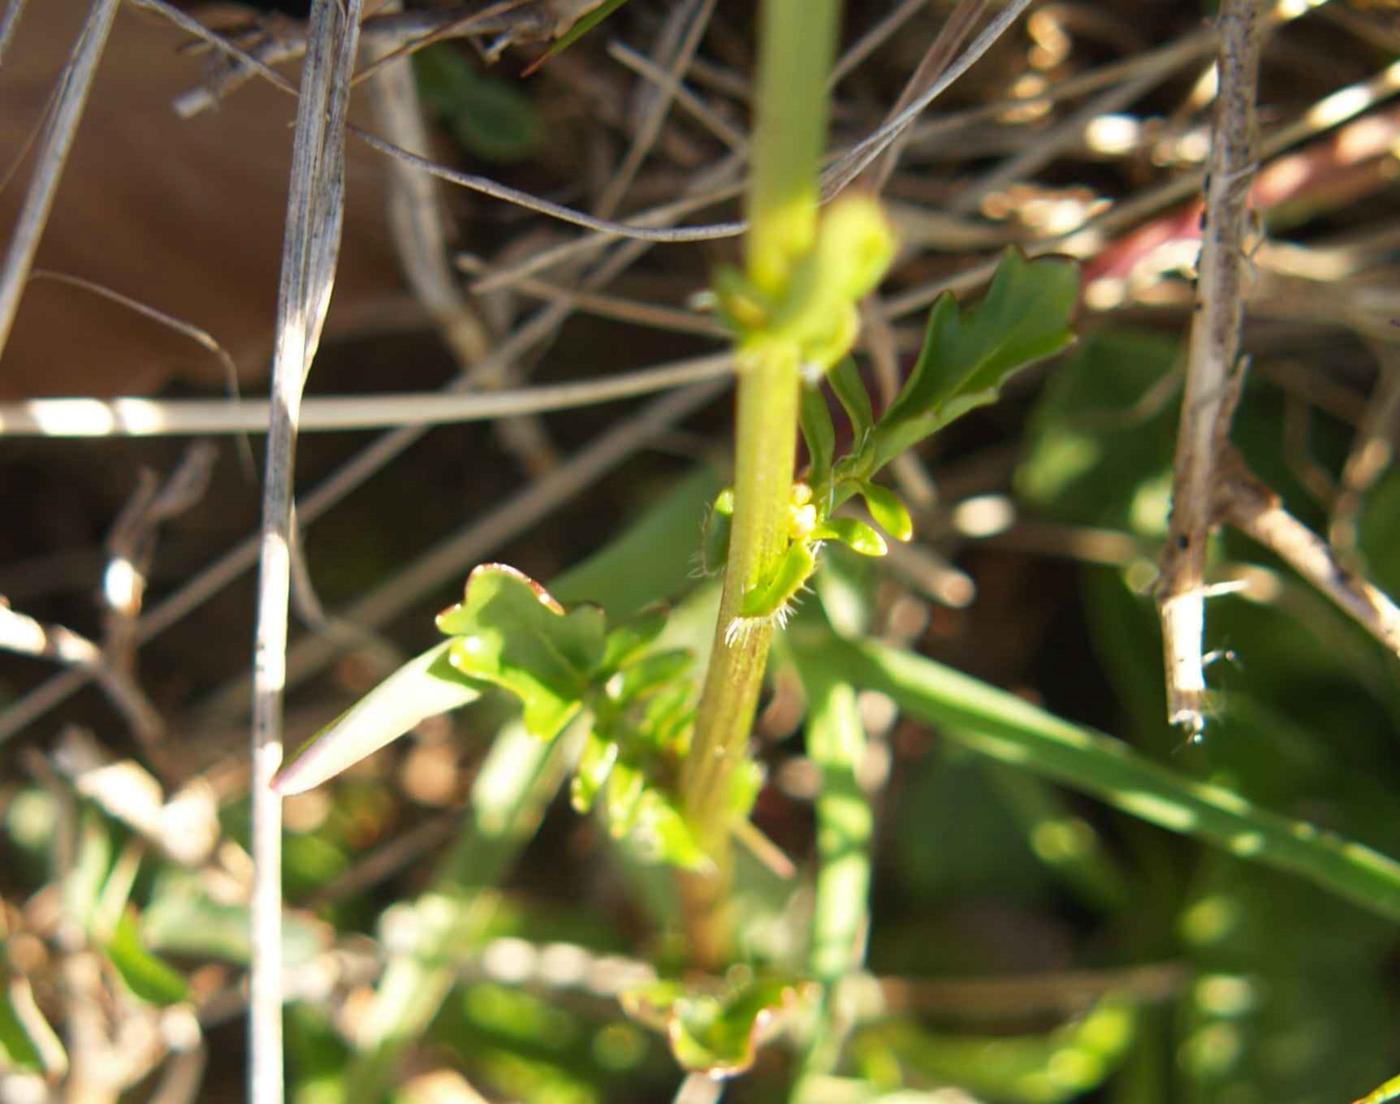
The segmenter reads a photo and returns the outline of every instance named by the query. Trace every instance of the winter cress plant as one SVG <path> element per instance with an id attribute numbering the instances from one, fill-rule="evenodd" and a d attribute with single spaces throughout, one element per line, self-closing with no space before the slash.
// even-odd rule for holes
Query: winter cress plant
<path id="1" fill-rule="evenodd" d="M 936 724 L 977 751 L 1093 794 L 1147 821 L 1231 847 L 1247 837 L 1252 859 L 1294 871 L 1391 916 L 1400 916 L 1400 872 L 1383 857 L 1257 809 L 1238 796 L 1176 776 L 1109 740 L 921 657 L 856 638 L 820 600 L 799 605 L 827 568 L 825 552 L 835 544 L 872 558 L 914 533 L 909 510 L 879 478 L 891 461 L 974 408 L 991 403 L 1011 374 L 1068 346 L 1079 277 L 1071 262 L 1007 252 L 981 301 L 963 307 L 947 294 L 932 307 L 922 346 L 899 393 L 879 411 L 851 354 L 858 335 L 858 302 L 878 286 L 897 245 L 876 200 L 854 192 L 819 205 L 818 166 L 826 128 L 826 90 L 838 12 L 836 0 L 770 0 L 764 6 L 744 266 L 719 272 L 710 299 L 733 334 L 737 401 L 733 480 L 693 522 L 700 572 L 683 607 L 717 609 L 707 658 L 674 643 L 663 605 L 615 616 L 603 604 L 561 603 L 544 586 L 505 564 L 484 564 L 470 573 L 462 599 L 436 618 L 444 640 L 400 669 L 312 741 L 282 771 L 275 784 L 286 795 L 315 787 L 430 716 L 501 690 L 515 700 L 534 749 L 504 731 L 482 777 L 509 778 L 514 759 L 521 780 L 476 787 L 475 801 L 510 791 L 524 804 L 555 761 L 565 763 L 573 808 L 596 815 L 628 854 L 675 867 L 686 960 L 706 981 L 667 976 L 622 994 L 629 1014 L 664 1031 L 681 1066 L 718 1075 L 746 1069 L 774 1011 L 797 1003 L 809 1009 L 801 1077 L 807 1085 L 835 1070 L 843 1037 L 832 993 L 860 965 L 869 875 L 870 809 L 854 778 L 864 741 L 853 699 L 858 688 L 880 689 L 912 716 Z M 735 840 L 761 853 L 772 850 L 748 821 L 764 775 L 748 750 L 754 714 L 774 640 L 799 675 L 806 699 L 808 755 L 820 770 L 815 897 L 806 969 L 738 962 L 731 895 Z M 391 965 L 382 991 L 408 993 L 450 984 L 431 972 L 432 949 Z M 476 930 L 458 916 L 429 947 Z M 386 1034 L 366 1068 L 382 1067 L 395 1039 Z M 504 861 L 500 843 L 481 844 L 493 870 Z M 806 467 L 794 472 L 799 434 L 805 445 Z M 402 1023 L 433 1014 L 430 1000 L 421 1014 L 401 1009 Z M 849 432 L 837 434 L 835 409 Z"/>

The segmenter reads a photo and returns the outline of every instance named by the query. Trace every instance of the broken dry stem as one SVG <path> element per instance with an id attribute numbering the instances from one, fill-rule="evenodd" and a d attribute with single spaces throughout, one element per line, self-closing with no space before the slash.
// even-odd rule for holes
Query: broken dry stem
<path id="1" fill-rule="evenodd" d="M 1176 449 L 1171 521 L 1156 595 L 1163 634 L 1168 720 L 1198 734 L 1204 725 L 1204 672 L 1202 656 L 1204 625 L 1204 573 L 1207 541 L 1212 527 L 1217 460 L 1228 438 L 1234 399 L 1238 392 L 1239 351 L 1243 306 L 1244 251 L 1248 191 L 1255 167 L 1255 107 L 1261 36 L 1260 4 L 1255 0 L 1224 0 L 1219 17 L 1219 87 L 1206 186 L 1206 221 L 1199 267 L 1196 311 L 1190 335 L 1186 385 Z"/>

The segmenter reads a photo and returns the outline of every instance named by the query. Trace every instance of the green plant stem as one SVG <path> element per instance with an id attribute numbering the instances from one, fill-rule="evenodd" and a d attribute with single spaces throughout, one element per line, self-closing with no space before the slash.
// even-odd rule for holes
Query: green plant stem
<path id="1" fill-rule="evenodd" d="M 827 80 L 833 60 L 839 0 L 765 0 L 762 9 L 759 69 L 748 210 L 750 229 L 746 242 L 747 275 L 758 290 L 776 299 L 785 290 L 791 267 L 809 249 L 814 241 L 819 193 L 818 171 L 828 118 Z"/>
<path id="2" fill-rule="evenodd" d="M 729 878 L 730 783 L 735 765 L 743 760 L 774 628 L 770 622 L 757 622 L 733 637 L 728 628 L 738 616 L 744 592 L 772 568 L 786 543 L 788 505 L 792 486 L 800 380 L 795 355 L 784 357 L 769 349 L 765 355 L 741 359 L 735 477 L 735 508 L 729 554 L 708 670 L 698 709 L 693 747 L 684 766 L 681 785 L 684 811 L 701 843 L 716 862 L 712 875 L 682 875 L 682 897 L 692 958 L 699 965 L 715 968 L 728 956 L 728 937 L 722 911 Z"/>
<path id="3" fill-rule="evenodd" d="M 746 338 L 740 346 L 733 526 L 717 626 L 697 716 L 694 739 L 681 781 L 683 806 L 701 842 L 716 861 L 711 876 L 683 876 L 681 885 L 692 957 L 698 965 L 717 966 L 727 956 L 729 940 L 723 906 L 729 878 L 731 776 L 744 755 L 772 636 L 772 624 L 753 622 L 738 634 L 730 633 L 746 591 L 772 572 L 786 545 L 798 421 L 800 377 L 797 346 L 759 333 Z M 755 289 L 774 303 L 782 300 L 794 265 L 812 248 L 817 220 L 819 161 L 827 120 L 826 82 L 834 50 L 838 0 L 766 0 L 762 9 L 757 118 L 749 202 L 750 233 L 746 243 L 747 276 Z"/>

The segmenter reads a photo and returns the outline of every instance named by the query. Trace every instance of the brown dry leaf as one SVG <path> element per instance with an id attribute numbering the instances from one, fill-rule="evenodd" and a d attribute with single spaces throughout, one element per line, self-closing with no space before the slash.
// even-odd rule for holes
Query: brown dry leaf
<path id="1" fill-rule="evenodd" d="M 38 256 L 36 265 L 96 282 L 206 330 L 232 354 L 245 383 L 265 376 L 270 352 L 295 103 L 291 97 L 257 80 L 236 92 L 217 110 L 183 121 L 170 108 L 173 98 L 204 80 L 208 56 L 184 49 L 188 37 L 153 14 L 125 7 L 119 12 Z M 0 371 L 0 400 L 43 395 L 112 395 L 150 392 L 173 378 L 222 387 L 223 372 L 215 356 L 158 323 L 81 288 L 36 278 L 27 289 Z M 47 0 L 27 6 L 0 73 L 0 159 L 8 170 L 39 123 L 87 8 L 86 0 Z M 349 144 L 345 237 L 329 329 L 344 328 L 367 303 L 383 303 L 398 287 L 397 269 L 383 214 L 383 166 L 377 156 Z M 0 197 L 0 226 L 9 229 L 27 186 L 28 158 Z"/>

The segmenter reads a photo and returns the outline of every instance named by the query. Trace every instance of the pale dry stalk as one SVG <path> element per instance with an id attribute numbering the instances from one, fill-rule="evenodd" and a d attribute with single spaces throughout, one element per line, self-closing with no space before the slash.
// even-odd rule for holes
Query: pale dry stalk
<path id="1" fill-rule="evenodd" d="M 11 238 L 0 277 L 0 356 L 4 351 L 63 172 L 120 0 L 95 0 L 56 91 L 52 117 L 37 154 L 32 179 Z M 14 26 L 7 21 L 6 33 Z"/>
<path id="2" fill-rule="evenodd" d="M 449 263 L 448 236 L 443 205 L 435 179 L 394 158 L 388 165 L 389 219 L 401 265 L 415 295 L 425 308 L 463 371 L 485 358 L 490 341 L 482 323 L 459 289 Z M 368 63 L 375 68 L 369 83 L 379 126 L 398 146 L 424 158 L 430 155 L 429 139 L 410 62 L 406 56 L 386 64 L 377 64 L 397 51 L 401 43 L 387 40 L 367 42 Z M 396 2 L 381 9 L 381 15 L 393 15 L 400 5 Z"/>
<path id="3" fill-rule="evenodd" d="M 281 905 L 281 802 L 270 784 L 282 760 L 282 717 L 293 517 L 293 481 L 296 432 L 303 385 L 318 343 L 331 294 L 343 215 L 345 115 L 358 38 L 360 0 L 317 0 L 313 8 L 294 139 L 271 386 L 272 406 L 268 437 L 260 548 L 257 627 L 255 637 L 251 788 L 253 861 L 249 1097 L 253 1104 L 280 1104 L 283 1099 Z"/>
<path id="4" fill-rule="evenodd" d="M 1205 188 L 1206 220 L 1199 266 L 1196 306 L 1189 342 L 1186 384 L 1175 455 L 1172 511 L 1157 591 L 1164 650 L 1168 719 L 1197 736 L 1204 726 L 1204 575 L 1208 537 L 1214 524 L 1214 491 L 1220 453 L 1228 438 L 1230 422 L 1241 379 L 1239 354 L 1246 260 L 1243 245 L 1248 219 L 1247 196 L 1255 168 L 1255 106 L 1262 32 L 1260 0 L 1224 0 L 1219 15 L 1219 86 Z"/>

